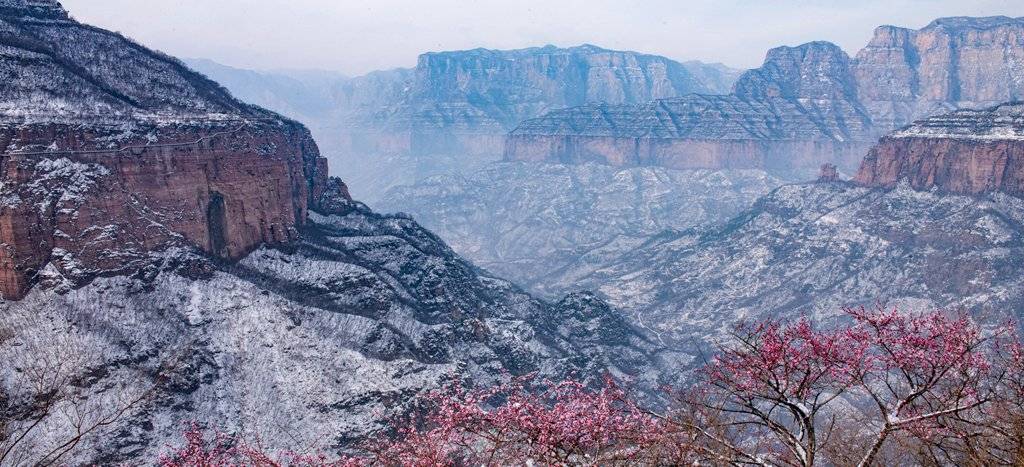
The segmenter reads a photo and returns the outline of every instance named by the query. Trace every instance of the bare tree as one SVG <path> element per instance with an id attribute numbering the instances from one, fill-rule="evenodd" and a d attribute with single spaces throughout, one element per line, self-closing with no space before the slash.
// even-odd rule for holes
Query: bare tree
<path id="1" fill-rule="evenodd" d="M 90 372 L 100 371 L 107 364 L 97 347 L 74 333 L 61 330 L 44 339 L 27 338 L 17 346 L 4 346 L 4 367 L 0 369 L 0 449 L 0 465 L 55 465 L 72 454 L 90 438 L 117 427 L 118 423 L 129 417 L 156 393 L 176 364 L 178 358 L 172 358 L 151 369 L 139 367 L 121 369 L 117 376 L 106 381 L 102 388 L 93 388 L 90 382 Z"/>

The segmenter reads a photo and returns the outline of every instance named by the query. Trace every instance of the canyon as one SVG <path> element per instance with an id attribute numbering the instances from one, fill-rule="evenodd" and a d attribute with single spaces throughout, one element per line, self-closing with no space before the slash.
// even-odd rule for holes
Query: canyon
<path id="1" fill-rule="evenodd" d="M 1014 128 L 1012 118 L 982 110 L 927 120 L 888 137 L 893 130 L 929 116 L 942 115 L 960 107 L 983 109 L 1019 98 L 1024 72 L 1020 67 L 1024 21 L 1013 18 L 939 18 L 920 30 L 881 25 L 867 46 L 852 57 L 835 45 L 822 41 L 768 50 L 763 66 L 741 74 L 729 95 L 687 95 L 628 105 L 597 103 L 554 110 L 519 124 L 506 138 L 505 161 L 467 174 L 426 178 L 407 187 L 393 188 L 378 204 L 385 209 L 406 211 L 435 230 L 462 254 L 545 295 L 573 289 L 573 280 L 664 231 L 717 228 L 750 206 L 752 200 L 786 184 L 813 181 L 824 163 L 835 167 L 830 180 L 850 179 L 891 188 L 909 176 L 913 187 L 969 194 L 998 190 L 1016 193 L 1015 142 L 1008 139 L 990 143 L 914 137 L 918 127 L 952 128 L 945 119 L 962 119 L 960 132 L 969 133 L 994 124 L 995 132 Z M 735 196 L 735 186 L 702 183 L 705 172 L 718 173 L 725 179 L 741 180 L 758 171 L 763 183 L 748 184 L 747 196 Z M 604 177 L 548 178 L 555 173 L 593 173 L 592 164 L 609 166 Z M 655 171 L 664 188 L 651 191 L 652 185 L 620 182 Z M 688 205 L 695 208 L 668 212 L 653 222 L 646 216 L 652 206 Z M 715 199 L 722 201 L 713 212 L 696 209 Z M 530 193 L 529 198 L 508 199 L 506 193 Z M 916 155 L 908 159 L 901 155 L 908 150 Z M 605 227 L 634 225 L 626 229 Z"/>
<path id="2" fill-rule="evenodd" d="M 311 84 L 303 78 L 233 69 L 206 61 L 192 60 L 187 63 L 226 85 L 245 99 L 307 123 L 333 167 L 346 167 L 346 176 L 357 196 L 372 205 L 392 186 L 407 184 L 429 176 L 450 173 L 465 173 L 501 158 L 506 133 L 522 121 L 555 109 L 593 102 L 636 103 L 694 93 L 726 93 L 739 72 L 723 66 L 692 61 L 682 63 L 663 57 L 634 52 L 610 50 L 591 45 L 563 48 L 548 46 L 514 50 L 481 49 L 423 53 L 414 68 L 379 71 L 353 78 L 336 77 Z M 300 85 L 281 89 L 282 80 Z"/>
<path id="3" fill-rule="evenodd" d="M 436 389 L 449 386 L 490 387 L 522 376 L 600 386 L 606 376 L 626 382 L 645 405 L 665 404 L 664 386 L 679 383 L 742 322 L 811 318 L 817 324 L 842 320 L 842 306 L 898 306 L 909 311 L 968 310 L 981 324 L 1000 323 L 1024 314 L 1024 163 L 1024 105 L 1013 101 L 1020 95 L 1020 18 L 943 18 L 918 31 L 884 25 L 854 59 L 827 41 L 770 50 L 763 66 L 740 75 L 724 67 L 589 46 L 427 53 L 413 69 L 383 71 L 360 77 L 255 73 L 191 60 L 256 103 L 285 109 L 287 117 L 241 101 L 221 85 L 175 59 L 111 32 L 79 23 L 55 0 L 0 0 L 0 165 L 0 431 L 29 424 L 25 437 L 0 436 L 0 452 L 15 464 L 35 464 L 39 454 L 66 446 L 66 434 L 93 427 L 61 461 L 73 465 L 121 465 L 155 459 L 192 422 L 260 443 L 267 450 L 306 449 L 334 454 L 379 435 Z M 374 209 L 358 200 L 368 190 L 328 174 L 376 176 Z M 54 380 L 65 397 L 42 405 Z M 320 153 L 321 134 L 332 150 Z"/>

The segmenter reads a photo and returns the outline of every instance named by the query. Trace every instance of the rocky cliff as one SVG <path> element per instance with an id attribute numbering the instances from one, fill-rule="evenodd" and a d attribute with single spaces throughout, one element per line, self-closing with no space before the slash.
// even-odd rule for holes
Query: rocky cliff
<path id="1" fill-rule="evenodd" d="M 827 161 L 848 170 L 856 169 L 857 153 L 866 151 L 880 136 L 915 119 L 959 108 L 979 108 L 1019 99 L 1024 89 L 1024 19 L 1003 17 L 975 18 L 940 18 L 919 31 L 883 25 L 877 29 L 871 42 L 852 59 L 833 44 L 818 42 L 770 50 L 762 67 L 748 72 L 737 81 L 732 95 L 714 98 L 733 107 L 758 110 L 687 112 L 692 104 L 708 98 L 690 97 L 653 104 L 603 108 L 592 106 L 560 110 L 522 124 L 508 136 L 505 157 L 510 160 L 598 160 L 613 164 L 665 163 L 668 167 L 690 166 L 720 169 L 741 160 L 745 167 L 758 167 L 781 157 L 783 162 L 810 170 Z M 748 133 L 685 131 L 691 128 L 751 125 L 773 129 Z M 709 153 L 729 153 L 734 159 L 708 157 Z M 814 133 L 789 129 L 816 126 Z M 654 114 L 651 109 L 660 105 L 666 110 Z M 664 131 L 680 127 L 683 131 Z"/>
<path id="2" fill-rule="evenodd" d="M 327 167 L 304 126 L 238 101 L 220 87 L 169 58 L 112 33 L 74 22 L 56 1 L 0 0 L 0 69 L 6 78 L 0 85 L 0 291 L 0 465 L 132 465 L 152 462 L 193 420 L 256 441 L 275 451 L 298 447 L 331 454 L 384 429 L 387 421 L 414 408 L 418 397 L 454 380 L 481 386 L 525 374 L 599 384 L 604 373 L 626 378 L 649 395 L 664 382 L 660 365 L 674 365 L 683 357 L 649 341 L 615 310 L 592 294 L 575 293 L 553 303 L 538 300 L 463 260 L 436 237 L 406 216 L 380 216 L 352 199 L 341 179 L 327 177 Z"/>
<path id="3" fill-rule="evenodd" d="M 237 101 L 217 84 L 185 68 L 179 61 L 142 47 L 118 35 L 72 21 L 56 1 L 10 1 L 0 9 L 0 73 L 6 75 L 0 86 L 0 239 L 0 290 L 5 298 L 17 298 L 44 276 L 61 275 L 80 282 L 95 276 L 132 270 L 149 252 L 178 245 L 192 245 L 223 258 L 236 259 L 260 245 L 291 243 L 326 181 L 326 165 L 308 131 L 299 124 Z"/>
<path id="4" fill-rule="evenodd" d="M 516 50 L 494 50 L 482 49 L 428 53 L 421 55 L 415 68 L 380 71 L 354 78 L 309 86 L 284 76 L 293 86 L 281 89 L 281 74 L 248 72 L 199 61 L 189 62 L 245 99 L 302 120 L 311 129 L 326 157 L 337 167 L 346 166 L 346 177 L 359 198 L 375 202 L 391 186 L 442 173 L 460 172 L 501 158 L 504 135 L 521 121 L 554 109 L 593 102 L 636 103 L 693 93 L 726 93 L 736 78 L 737 72 L 721 65 L 696 62 L 680 63 L 663 57 L 586 45 L 568 48 L 550 46 Z"/>
<path id="5" fill-rule="evenodd" d="M 856 91 L 849 77 L 849 60 L 844 52 L 832 44 L 817 42 L 795 47 L 782 47 L 770 51 L 763 67 L 742 74 L 732 95 L 720 96 L 693 95 L 636 105 L 594 105 L 564 109 L 522 123 L 507 137 L 505 153 L 506 160 L 565 162 L 597 161 L 617 166 L 656 165 L 672 168 L 731 168 L 816 169 L 824 161 L 831 161 L 847 168 L 854 167 L 874 136 L 869 116 L 856 100 Z"/>
<path id="6" fill-rule="evenodd" d="M 868 45 L 857 54 L 853 64 L 853 73 L 857 83 L 859 97 L 879 128 L 896 128 L 917 119 L 958 108 L 978 109 L 1024 98 L 1024 18 L 994 17 L 977 18 L 953 17 L 939 19 L 919 30 L 887 26 L 879 27 Z"/>
<path id="7" fill-rule="evenodd" d="M 990 191 L 1001 191 L 1020 194 L 1024 192 L 1024 103 L 1009 103 L 982 110 L 962 110 L 921 120 L 882 139 L 865 158 L 855 180 L 866 185 L 891 187 L 905 179 L 915 189 L 937 189 L 944 191 L 969 194 Z"/>

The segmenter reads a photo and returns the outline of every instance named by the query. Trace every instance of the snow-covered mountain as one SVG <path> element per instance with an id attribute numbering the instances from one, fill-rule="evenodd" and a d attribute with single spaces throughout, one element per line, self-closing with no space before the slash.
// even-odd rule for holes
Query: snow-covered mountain
<path id="1" fill-rule="evenodd" d="M 153 459 L 192 420 L 261 441 L 271 449 L 338 450 L 381 429 L 383 422 L 413 406 L 416 396 L 455 379 L 483 385 L 528 372 L 551 378 L 575 377 L 596 382 L 606 372 L 632 380 L 638 389 L 654 389 L 662 382 L 660 368 L 679 357 L 650 342 L 613 309 L 590 293 L 571 294 L 556 302 L 542 301 L 462 260 L 439 239 L 407 217 L 378 215 L 352 199 L 341 179 L 327 177 L 327 167 L 307 129 L 296 122 L 237 100 L 220 86 L 173 59 L 110 32 L 77 23 L 53 0 L 3 0 L 0 4 L 0 67 L 6 75 L 0 90 L 0 293 L 0 464 L 68 463 L 75 465 L 137 464 Z"/>
<path id="2" fill-rule="evenodd" d="M 637 387 L 658 387 L 656 361 L 672 358 L 637 332 L 618 313 L 590 294 L 573 294 L 554 304 L 536 300 L 507 282 L 480 272 L 407 217 L 374 215 L 359 204 L 337 198 L 331 214 L 312 213 L 300 241 L 285 249 L 259 248 L 237 263 L 226 263 L 180 248 L 152 254 L 147 265 L 134 274 L 98 278 L 79 288 L 57 281 L 37 287 L 19 302 L 0 302 L 0 355 L 7 364 L 0 374 L 0 394 L 22 404 L 25 375 L 49 371 L 56 377 L 84 378 L 75 391 L 76 398 L 57 407 L 62 411 L 97 406 L 102 414 L 119 408 L 118 401 L 149 390 L 149 395 L 122 420 L 87 440 L 69 462 L 104 465 L 151 458 L 180 435 L 184 423 L 194 420 L 267 443 L 275 450 L 306 446 L 328 451 L 381 429 L 383 422 L 414 405 L 415 397 L 456 378 L 482 385 L 535 371 L 542 377 L 578 376 L 595 382 L 605 370 L 634 381 Z M 40 453 L 62 442 L 73 427 L 68 419 L 58 416 L 47 418 L 22 448 Z M 47 368 L 55 359 L 68 360 L 59 368 Z"/>
<path id="3" fill-rule="evenodd" d="M 688 347 L 707 338 L 720 336 L 739 320 L 809 316 L 822 320 L 837 314 L 842 306 L 873 305 L 878 301 L 916 311 L 964 308 L 979 317 L 1024 315 L 1024 274 L 1019 266 L 1024 254 L 1024 199 L 997 192 L 978 197 L 929 191 L 915 191 L 904 183 L 893 188 L 860 187 L 840 182 L 789 185 L 776 190 L 725 226 L 711 232 L 684 232 L 652 237 L 647 243 L 596 268 L 589 267 L 578 274 L 567 271 L 579 287 L 593 289 L 664 341 Z"/>
<path id="4" fill-rule="evenodd" d="M 429 178 L 410 186 L 401 186 L 391 190 L 378 206 L 385 211 L 414 213 L 415 219 L 442 237 L 458 252 L 483 268 L 542 294 L 576 289 L 572 277 L 564 275 L 565 270 L 579 271 L 641 245 L 651 236 L 665 231 L 715 227 L 727 221 L 784 181 L 761 170 L 712 171 L 708 170 L 671 170 L 658 167 L 618 168 L 597 164 L 543 164 L 509 162 L 492 164 L 470 175 L 448 175 Z"/>

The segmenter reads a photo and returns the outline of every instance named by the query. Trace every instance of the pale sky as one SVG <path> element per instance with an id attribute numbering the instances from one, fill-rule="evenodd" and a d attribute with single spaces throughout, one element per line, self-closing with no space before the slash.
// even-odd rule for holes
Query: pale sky
<path id="1" fill-rule="evenodd" d="M 867 42 L 876 26 L 886 24 L 920 28 L 939 16 L 1024 16 L 1023 0 L 803 0 L 650 0 L 646 1 L 608 0 L 365 0 L 62 0 L 65 7 L 80 21 L 121 32 L 148 46 L 179 57 L 206 58 L 237 67 L 260 69 L 290 68 L 335 70 L 353 76 L 377 69 L 414 66 L 418 54 L 428 51 L 469 49 L 479 47 L 506 49 L 550 44 L 568 46 L 590 43 L 604 47 L 663 55 L 680 61 L 694 59 L 742 68 L 758 67 L 767 49 L 780 45 L 795 45 L 815 39 L 836 42 L 852 55 Z"/>

